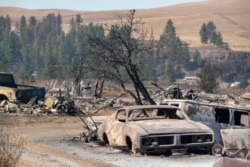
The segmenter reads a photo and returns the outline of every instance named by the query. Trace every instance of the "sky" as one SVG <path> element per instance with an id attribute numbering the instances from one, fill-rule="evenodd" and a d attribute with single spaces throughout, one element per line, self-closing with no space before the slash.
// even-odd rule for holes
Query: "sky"
<path id="1" fill-rule="evenodd" d="M 133 9 L 147 9 L 151 8 L 167 6 L 172 5 L 184 3 L 196 2 L 203 1 L 201 0 L 0 0 L 0 6 L 5 6 L 18 7 L 30 9 L 61 9 L 82 10 L 95 11 L 112 10 Z"/>

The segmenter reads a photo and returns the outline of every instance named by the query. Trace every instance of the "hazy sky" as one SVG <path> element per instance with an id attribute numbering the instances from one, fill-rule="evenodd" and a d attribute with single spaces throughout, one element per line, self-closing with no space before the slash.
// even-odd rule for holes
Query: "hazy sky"
<path id="1" fill-rule="evenodd" d="M 0 6 L 6 6 L 19 7 L 31 9 L 63 9 L 84 10 L 90 10 L 95 11 L 106 10 L 127 9 L 145 9 L 149 8 L 160 7 L 176 4 L 194 2 L 203 1 L 201 0 L 0 0 Z"/>

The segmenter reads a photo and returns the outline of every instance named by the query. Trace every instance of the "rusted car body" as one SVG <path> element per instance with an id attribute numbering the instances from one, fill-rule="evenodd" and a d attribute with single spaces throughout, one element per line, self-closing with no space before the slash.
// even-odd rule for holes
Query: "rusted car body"
<path id="1" fill-rule="evenodd" d="M 100 125 L 98 131 L 98 136 L 100 140 L 105 142 L 111 146 L 122 146 L 127 147 L 135 153 L 172 153 L 177 151 L 181 151 L 185 152 L 192 149 L 208 147 L 212 147 L 214 140 L 214 136 L 213 132 L 210 128 L 203 124 L 190 120 L 187 115 L 176 107 L 172 106 L 162 105 L 140 105 L 138 106 L 133 106 L 125 107 L 120 109 L 115 112 Z"/>
<path id="2" fill-rule="evenodd" d="M 184 111 L 188 116 L 191 120 L 195 121 L 200 122 L 208 126 L 212 129 L 213 129 L 215 136 L 215 144 L 213 150 L 212 150 L 214 154 L 216 153 L 220 154 L 223 150 L 223 143 L 221 133 L 221 129 L 249 129 L 250 127 L 250 110 L 249 108 L 233 105 L 227 105 L 216 103 L 206 103 L 198 102 L 193 100 L 173 99 L 165 99 L 161 104 L 165 105 L 176 106 Z"/>

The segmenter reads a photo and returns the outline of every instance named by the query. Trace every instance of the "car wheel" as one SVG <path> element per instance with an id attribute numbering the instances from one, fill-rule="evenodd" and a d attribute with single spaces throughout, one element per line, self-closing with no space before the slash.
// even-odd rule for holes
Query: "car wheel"
<path id="1" fill-rule="evenodd" d="M 105 144 L 109 145 L 109 141 L 107 136 L 104 132 L 103 136 L 103 140 L 105 143 Z"/>
<path id="2" fill-rule="evenodd" d="M 214 144 L 212 148 L 212 154 L 214 155 L 218 154 L 222 154 L 223 152 L 223 147 L 224 149 L 223 145 L 219 144 Z"/>
<path id="3" fill-rule="evenodd" d="M 131 149 L 132 151 L 132 143 L 130 138 L 128 137 L 127 136 L 126 141 L 127 145 L 130 151 Z"/>
<path id="4" fill-rule="evenodd" d="M 136 149 L 135 145 L 134 145 L 129 137 L 127 137 L 126 140 L 127 145 L 130 151 L 131 151 L 135 154 L 139 152 L 136 151 Z"/>
<path id="5" fill-rule="evenodd" d="M 67 106 L 63 105 L 60 105 L 56 107 L 57 113 L 62 114 L 64 114 L 68 112 Z"/>

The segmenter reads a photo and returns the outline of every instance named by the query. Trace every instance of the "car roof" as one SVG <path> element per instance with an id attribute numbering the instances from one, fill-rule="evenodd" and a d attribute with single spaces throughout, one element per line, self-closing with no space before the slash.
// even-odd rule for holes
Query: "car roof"
<path id="1" fill-rule="evenodd" d="M 157 109 L 155 108 L 160 109 L 179 109 L 179 108 L 175 106 L 165 105 L 135 105 L 133 106 L 128 106 L 121 108 L 124 109 L 128 110 L 141 109 Z"/>
<path id="2" fill-rule="evenodd" d="M 238 105 L 222 104 L 218 103 L 211 103 L 201 102 L 193 100 L 187 99 L 189 100 L 183 99 L 166 99 L 162 101 L 164 102 L 168 102 L 166 103 L 170 102 L 172 103 L 176 102 L 176 103 L 180 102 L 185 103 L 189 103 L 201 105 L 206 106 L 216 107 L 225 108 L 232 109 L 245 110 L 249 112 L 250 112 L 249 107 L 242 106 Z"/>

